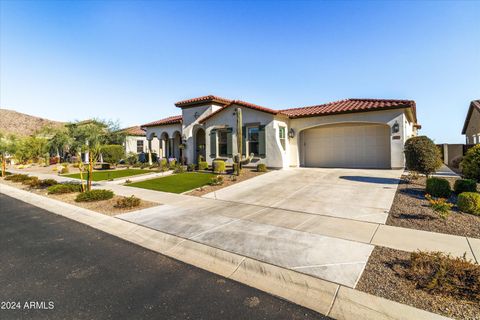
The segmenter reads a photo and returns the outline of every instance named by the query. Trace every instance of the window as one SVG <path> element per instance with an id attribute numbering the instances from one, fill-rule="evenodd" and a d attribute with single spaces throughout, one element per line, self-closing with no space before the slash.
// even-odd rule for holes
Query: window
<path id="1" fill-rule="evenodd" d="M 281 145 L 283 149 L 284 151 L 286 147 L 286 128 L 281 126 L 279 128 L 279 137 Z"/>
<path id="2" fill-rule="evenodd" d="M 228 145 L 227 136 L 227 131 L 225 130 L 219 130 L 218 133 L 218 148 L 219 156 L 223 157 L 227 157 L 228 155 L 228 151 L 227 143 Z"/>
<path id="3" fill-rule="evenodd" d="M 137 140 L 137 153 L 142 153 L 144 150 L 144 141 L 142 140 Z"/>
<path id="4" fill-rule="evenodd" d="M 259 155 L 259 128 L 257 127 L 250 127 L 248 128 L 247 129 L 247 145 L 248 147 L 247 154 L 249 154 L 253 153 L 255 157 Z"/>

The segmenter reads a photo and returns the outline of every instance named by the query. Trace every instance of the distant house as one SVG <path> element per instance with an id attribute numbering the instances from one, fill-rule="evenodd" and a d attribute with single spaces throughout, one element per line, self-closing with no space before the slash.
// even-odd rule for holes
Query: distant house
<path id="1" fill-rule="evenodd" d="M 146 135 L 144 130 L 139 126 L 135 126 L 127 128 L 120 130 L 125 133 L 125 140 L 123 144 L 126 154 L 133 153 L 139 154 L 144 153 L 148 153 L 148 145 L 149 141 L 146 139 Z M 153 141 L 151 141 L 151 145 L 150 150 L 151 148 L 152 153 L 159 153 L 159 140 Z"/>
<path id="2" fill-rule="evenodd" d="M 465 121 L 462 132 L 466 137 L 466 144 L 480 144 L 480 100 L 473 100 L 470 104 Z"/>

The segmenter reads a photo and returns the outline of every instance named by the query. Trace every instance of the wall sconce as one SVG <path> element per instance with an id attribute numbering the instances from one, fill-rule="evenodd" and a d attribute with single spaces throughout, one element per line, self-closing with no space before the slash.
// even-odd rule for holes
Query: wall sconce
<path id="1" fill-rule="evenodd" d="M 290 128 L 289 132 L 288 130 L 288 134 L 289 138 L 294 138 L 295 134 L 295 132 L 293 128 Z"/>
<path id="2" fill-rule="evenodd" d="M 185 134 L 183 134 L 182 137 L 182 143 L 185 144 L 187 143 L 187 139 Z"/>
<path id="3" fill-rule="evenodd" d="M 392 127 L 392 133 L 394 133 L 394 134 L 399 132 L 399 125 L 397 121 L 395 121 L 394 125 Z"/>

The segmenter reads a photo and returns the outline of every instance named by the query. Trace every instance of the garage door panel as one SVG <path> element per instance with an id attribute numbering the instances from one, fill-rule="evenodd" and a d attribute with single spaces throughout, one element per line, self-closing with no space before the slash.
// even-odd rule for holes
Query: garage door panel
<path id="1" fill-rule="evenodd" d="M 303 134 L 304 142 L 303 152 L 305 165 L 312 167 L 339 167 L 370 168 L 390 168 L 390 144 L 389 127 L 382 125 L 348 124 L 342 125 L 320 127 L 306 130 Z"/>

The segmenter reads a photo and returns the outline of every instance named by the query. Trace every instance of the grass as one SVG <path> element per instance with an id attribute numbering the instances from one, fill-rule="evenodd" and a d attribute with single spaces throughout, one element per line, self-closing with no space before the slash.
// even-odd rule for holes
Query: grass
<path id="1" fill-rule="evenodd" d="M 128 186 L 160 191 L 175 193 L 182 193 L 205 185 L 209 183 L 212 177 L 216 176 L 215 174 L 205 173 L 197 173 L 187 172 L 183 173 L 175 174 L 164 177 L 127 184 Z"/>
<path id="2" fill-rule="evenodd" d="M 135 169 L 125 169 L 124 170 L 120 170 L 98 171 L 94 171 L 93 174 L 93 181 L 98 181 L 107 180 L 124 177 L 132 176 L 150 172 L 153 172 L 149 170 Z M 78 173 L 74 173 L 76 174 L 72 174 L 62 175 L 62 176 L 71 178 L 80 179 L 80 174 Z M 83 178 L 86 179 L 87 173 L 85 173 L 87 172 L 83 173 Z"/>

